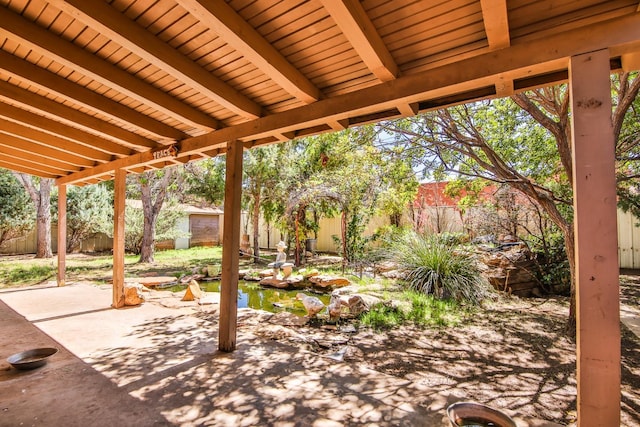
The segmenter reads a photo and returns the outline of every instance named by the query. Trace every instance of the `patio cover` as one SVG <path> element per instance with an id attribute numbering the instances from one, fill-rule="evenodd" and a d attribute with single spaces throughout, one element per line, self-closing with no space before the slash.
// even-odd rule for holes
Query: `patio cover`
<path id="1" fill-rule="evenodd" d="M 611 71 L 640 69 L 640 18 L 638 0 L 440 0 L 111 0 L 0 0 L 0 167 L 55 179 L 60 191 L 59 283 L 64 284 L 65 205 L 67 184 L 80 185 L 116 179 L 113 307 L 120 307 L 124 274 L 123 243 L 124 182 L 126 175 L 227 153 L 227 182 L 220 337 L 220 349 L 235 349 L 235 295 L 239 233 L 239 202 L 243 149 L 381 120 L 410 115 L 463 102 L 509 95 L 527 89 L 570 80 L 574 121 L 574 158 L 578 283 L 578 402 L 580 425 L 615 425 L 619 407 L 619 330 L 614 172 L 608 76 Z"/>

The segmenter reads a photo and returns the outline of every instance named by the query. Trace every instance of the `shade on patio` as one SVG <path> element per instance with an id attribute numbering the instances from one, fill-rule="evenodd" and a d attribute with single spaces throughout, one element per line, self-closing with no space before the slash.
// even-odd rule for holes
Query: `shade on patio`
<path id="1" fill-rule="evenodd" d="M 243 149 L 395 117 L 400 117 L 471 100 L 507 96 L 521 90 L 570 80 L 574 120 L 574 173 L 578 278 L 578 367 L 580 424 L 612 426 L 619 411 L 619 346 L 617 260 L 615 229 L 615 187 L 608 79 L 610 71 L 640 69 L 640 19 L 638 0 L 444 0 L 440 1 L 414 0 L 115 0 L 111 1 L 59 0 L 0 0 L 0 167 L 56 179 L 60 192 L 59 282 L 64 283 L 64 211 L 66 184 L 83 185 L 116 178 L 113 306 L 122 303 L 124 180 L 127 174 L 227 153 L 227 176 L 220 347 L 231 351 L 235 346 L 235 295 L 239 233 L 239 196 Z"/>

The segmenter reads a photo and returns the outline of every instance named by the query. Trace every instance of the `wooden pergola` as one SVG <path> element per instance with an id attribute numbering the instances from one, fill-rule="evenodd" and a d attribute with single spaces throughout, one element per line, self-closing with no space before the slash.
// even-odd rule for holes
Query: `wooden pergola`
<path id="1" fill-rule="evenodd" d="M 124 304 L 124 192 L 126 175 L 226 153 L 227 165 L 219 348 L 227 352 L 235 349 L 242 156 L 244 149 L 396 117 L 409 116 L 450 105 L 482 99 L 509 96 L 515 92 L 566 81 L 570 83 L 573 129 L 577 286 L 578 419 L 581 426 L 618 426 L 620 405 L 620 343 L 614 159 L 609 76 L 612 71 L 640 69 L 640 7 L 637 0 L 228 0 L 0 0 L 0 167 L 55 179 L 59 189 L 58 283 L 65 284 L 66 187 L 115 179 L 115 216 L 113 308 Z"/>

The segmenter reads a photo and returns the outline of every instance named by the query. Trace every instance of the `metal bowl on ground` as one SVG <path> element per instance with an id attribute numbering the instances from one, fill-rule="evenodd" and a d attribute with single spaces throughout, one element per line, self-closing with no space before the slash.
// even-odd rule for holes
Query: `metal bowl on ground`
<path id="1" fill-rule="evenodd" d="M 474 402 L 460 402 L 450 405 L 447 409 L 447 414 L 453 427 L 517 427 L 516 423 L 509 416 L 498 410 L 482 404 Z"/>
<path id="2" fill-rule="evenodd" d="M 11 355 L 7 360 L 14 368 L 22 370 L 34 369 L 46 364 L 48 358 L 58 352 L 58 348 L 49 347 L 41 348 L 32 349 Z"/>

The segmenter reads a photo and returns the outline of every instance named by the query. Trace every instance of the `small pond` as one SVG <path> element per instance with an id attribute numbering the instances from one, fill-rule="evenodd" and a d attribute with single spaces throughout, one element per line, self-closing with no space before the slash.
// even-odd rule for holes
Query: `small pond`
<path id="1" fill-rule="evenodd" d="M 287 290 L 271 288 L 264 288 L 255 282 L 240 281 L 238 284 L 238 308 L 250 308 L 273 312 L 288 311 L 301 316 L 306 314 L 304 307 L 300 301 L 295 300 L 296 294 L 300 292 L 317 297 L 326 305 L 329 305 L 330 294 L 319 294 L 305 290 Z M 206 292 L 220 292 L 220 281 L 201 281 L 200 288 Z M 186 289 L 186 285 L 171 287 L 171 291 L 178 292 Z"/>

